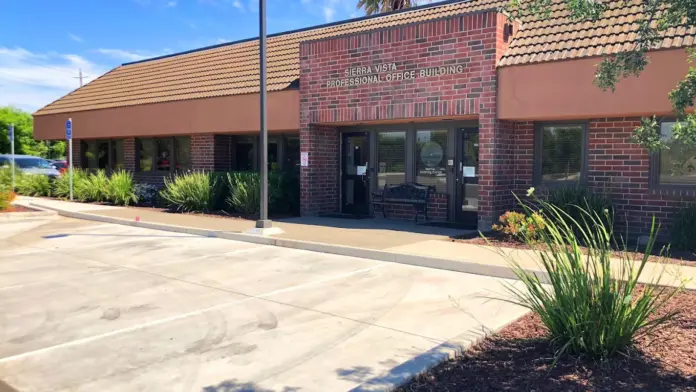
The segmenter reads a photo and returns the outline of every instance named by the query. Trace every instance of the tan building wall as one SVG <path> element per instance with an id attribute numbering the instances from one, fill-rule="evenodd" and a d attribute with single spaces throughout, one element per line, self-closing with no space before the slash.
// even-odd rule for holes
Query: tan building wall
<path id="1" fill-rule="evenodd" d="M 240 95 L 160 103 L 100 110 L 34 116 L 34 135 L 39 140 L 61 139 L 65 138 L 65 123 L 70 116 L 73 120 L 73 138 L 78 139 L 126 137 L 163 136 L 222 133 L 244 134 L 252 132 L 256 133 L 259 129 L 259 94 L 254 94 Z M 295 90 L 268 93 L 268 127 L 270 132 L 294 131 L 299 129 L 299 92 Z"/>
<path id="2" fill-rule="evenodd" d="M 672 107 L 667 95 L 688 72 L 687 56 L 684 49 L 676 49 L 650 52 L 651 62 L 639 77 L 630 77 L 620 82 L 614 93 L 610 91 L 604 92 L 593 84 L 597 64 L 603 59 L 596 57 L 586 59 L 513 66 L 499 68 L 498 113 L 500 119 L 513 120 L 543 120 L 612 117 L 625 117 L 649 115 L 665 115 L 672 112 Z"/>

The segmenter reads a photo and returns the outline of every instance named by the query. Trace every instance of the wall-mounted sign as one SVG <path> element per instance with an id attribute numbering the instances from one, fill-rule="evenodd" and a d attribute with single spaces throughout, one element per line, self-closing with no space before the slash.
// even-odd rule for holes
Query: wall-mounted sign
<path id="1" fill-rule="evenodd" d="M 420 68 L 408 70 L 400 70 L 395 63 L 377 64 L 379 65 L 352 67 L 344 70 L 344 78 L 329 79 L 325 84 L 326 88 L 338 87 L 355 86 L 388 82 L 440 76 L 454 74 L 463 73 L 465 69 L 463 65 L 452 65 L 437 67 Z"/>
<path id="2" fill-rule="evenodd" d="M 309 152 L 301 152 L 300 157 L 300 161 L 301 167 L 308 167 L 309 160 L 308 153 Z"/>

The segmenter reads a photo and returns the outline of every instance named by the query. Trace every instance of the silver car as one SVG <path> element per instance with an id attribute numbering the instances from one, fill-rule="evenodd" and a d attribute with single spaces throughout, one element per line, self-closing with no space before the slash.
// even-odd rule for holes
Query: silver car
<path id="1" fill-rule="evenodd" d="M 60 176 L 60 173 L 48 160 L 38 157 L 26 155 L 15 155 L 14 158 L 16 168 L 25 174 L 34 174 L 45 175 L 54 178 Z M 11 155 L 5 154 L 0 154 L 0 167 L 9 166 L 11 165 Z"/>

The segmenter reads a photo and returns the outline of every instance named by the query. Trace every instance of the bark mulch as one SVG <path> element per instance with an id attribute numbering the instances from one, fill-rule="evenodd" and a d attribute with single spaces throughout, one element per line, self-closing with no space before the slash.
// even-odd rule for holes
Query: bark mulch
<path id="1" fill-rule="evenodd" d="M 34 212 L 36 211 L 25 207 L 13 205 L 12 205 L 7 208 L 8 209 L 2 210 L 0 210 L 0 213 L 4 213 L 23 212 Z"/>
<path id="2" fill-rule="evenodd" d="M 493 246 L 520 249 L 530 249 L 526 244 L 495 233 L 485 234 L 488 242 L 477 234 L 457 237 L 450 240 L 453 242 L 457 242 L 487 246 L 489 245 Z M 665 257 L 659 256 L 659 252 L 662 248 L 662 245 L 656 245 L 652 255 L 648 259 L 649 262 L 673 264 L 689 266 L 696 266 L 696 253 L 688 251 L 684 251 L 672 249 L 669 250 L 669 257 Z M 629 253 L 633 260 L 639 260 L 643 257 L 643 253 L 631 251 Z M 615 251 L 615 257 L 620 257 L 620 251 Z"/>
<path id="3" fill-rule="evenodd" d="M 472 391 L 476 392 L 499 391 L 533 391 L 538 392 L 553 391 L 656 391 L 696 391 L 696 291 L 686 291 L 676 295 L 660 313 L 677 309 L 683 312 L 668 325 L 649 336 L 638 337 L 631 352 L 604 363 L 570 356 L 560 359 L 552 369 L 553 348 L 539 319 L 534 313 L 526 315 L 467 351 L 460 357 L 443 363 L 398 389 L 399 392 L 428 391 L 448 392 Z"/>

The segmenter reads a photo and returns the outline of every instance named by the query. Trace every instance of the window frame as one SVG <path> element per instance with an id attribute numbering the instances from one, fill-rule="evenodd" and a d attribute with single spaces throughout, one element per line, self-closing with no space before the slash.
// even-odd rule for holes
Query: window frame
<path id="1" fill-rule="evenodd" d="M 98 139 L 84 139 L 80 140 L 80 168 L 86 170 L 100 170 L 113 171 L 118 170 L 114 168 L 116 160 L 116 157 L 112 155 L 112 151 L 113 151 L 116 140 L 120 140 L 125 144 L 125 138 L 102 138 Z M 106 168 L 89 168 L 86 154 L 89 149 L 85 147 L 90 143 L 99 143 L 105 141 L 108 143 L 107 151 L 108 157 L 108 163 Z M 126 166 L 125 155 L 125 150 L 124 148 L 123 157 L 124 167 Z"/>
<path id="2" fill-rule="evenodd" d="M 549 188 L 582 185 L 586 185 L 588 180 L 589 158 L 589 141 L 588 122 L 581 121 L 573 122 L 564 121 L 562 122 L 537 122 L 534 126 L 534 140 L 533 163 L 533 185 L 540 186 Z M 569 180 L 542 180 L 543 139 L 543 129 L 550 126 L 557 127 L 582 127 L 581 161 L 580 176 L 579 181 Z"/>
<path id="3" fill-rule="evenodd" d="M 151 175 L 155 176 L 159 175 L 174 174 L 181 172 L 175 167 L 177 166 L 176 155 L 176 137 L 189 137 L 189 154 L 191 157 L 191 168 L 180 170 L 184 173 L 193 169 L 193 157 L 191 153 L 191 136 L 185 135 L 177 135 L 179 136 L 157 137 L 151 137 L 135 138 L 135 172 L 141 173 L 145 175 Z M 153 170 L 145 171 L 141 170 L 140 164 L 141 152 L 140 154 L 142 140 L 153 140 L 155 155 L 158 151 L 157 140 L 166 140 L 168 143 L 171 151 L 170 154 L 170 167 L 168 171 L 162 171 L 156 170 L 154 161 L 153 164 Z"/>
<path id="4" fill-rule="evenodd" d="M 660 178 L 661 160 L 662 150 L 649 153 L 649 163 L 648 174 L 649 186 L 651 189 L 664 190 L 696 190 L 696 184 L 665 183 L 661 183 Z M 658 122 L 659 129 L 661 129 L 663 123 L 678 123 L 677 118 L 669 116 L 661 118 Z"/>

